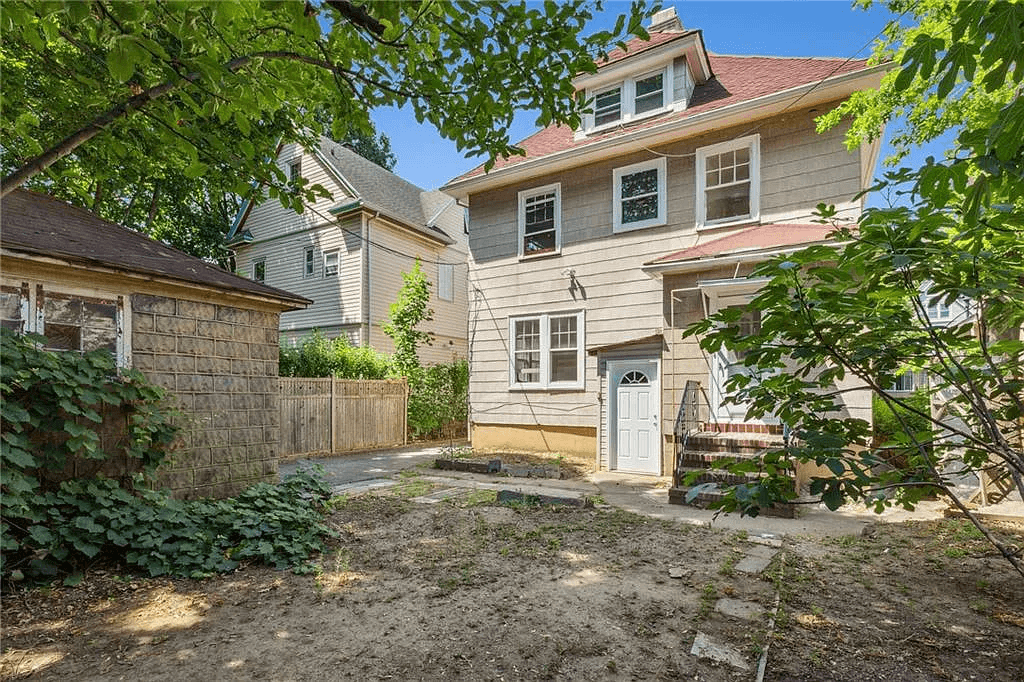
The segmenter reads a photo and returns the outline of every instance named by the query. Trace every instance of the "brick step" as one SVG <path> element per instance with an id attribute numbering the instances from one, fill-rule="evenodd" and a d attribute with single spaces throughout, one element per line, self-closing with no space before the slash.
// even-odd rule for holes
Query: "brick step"
<path id="1" fill-rule="evenodd" d="M 731 452 L 745 454 L 755 454 L 771 448 L 781 447 L 783 443 L 782 438 L 767 434 L 740 434 L 705 432 L 700 432 L 689 436 L 686 440 L 687 450 L 696 450 L 710 452 Z"/>
<path id="2" fill-rule="evenodd" d="M 674 474 L 674 485 L 684 485 L 684 481 L 689 473 L 700 472 L 690 484 L 694 486 L 706 483 L 718 483 L 722 485 L 735 485 L 754 482 L 763 477 L 762 473 L 756 472 L 740 474 L 729 472 L 725 470 L 708 469 L 701 467 L 685 467 L 681 470 L 677 470 Z"/>
<path id="3" fill-rule="evenodd" d="M 677 460 L 683 466 L 705 468 L 717 464 L 759 459 L 761 453 L 740 453 L 727 451 L 723 452 L 698 450 L 689 447 L 677 454 Z"/>
<path id="4" fill-rule="evenodd" d="M 686 501 L 686 495 L 691 488 L 696 486 L 675 486 L 669 489 L 669 503 L 700 508 L 707 508 L 713 503 L 722 499 L 724 495 L 720 492 L 701 492 L 691 501 Z M 761 515 L 783 518 L 795 518 L 796 506 L 791 504 L 777 504 L 760 511 Z"/>

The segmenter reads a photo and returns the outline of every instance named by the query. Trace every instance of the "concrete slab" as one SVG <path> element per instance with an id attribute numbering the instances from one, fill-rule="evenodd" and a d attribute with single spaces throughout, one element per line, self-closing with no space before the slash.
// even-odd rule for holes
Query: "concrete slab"
<path id="1" fill-rule="evenodd" d="M 755 544 L 751 544 L 742 549 L 745 555 L 772 559 L 776 555 L 778 550 L 774 547 Z"/>
<path id="2" fill-rule="evenodd" d="M 750 556 L 746 556 L 735 565 L 735 570 L 744 573 L 755 575 L 762 573 L 768 566 L 771 562 L 771 557 Z"/>
<path id="3" fill-rule="evenodd" d="M 724 615 L 745 620 L 758 620 L 763 617 L 766 611 L 761 605 L 756 603 L 742 600 L 727 598 L 721 598 L 715 603 L 714 610 Z"/>
<path id="4" fill-rule="evenodd" d="M 447 489 L 438 490 L 422 496 L 411 498 L 412 502 L 427 504 L 435 504 L 446 500 L 465 496 L 468 492 L 467 488 L 459 487 L 445 488 Z"/>
<path id="5" fill-rule="evenodd" d="M 388 479 L 378 479 L 380 478 L 342 484 L 332 487 L 332 493 L 336 495 L 343 494 L 359 494 L 367 492 L 374 489 L 391 487 L 397 484 L 399 481 Z"/>
<path id="6" fill-rule="evenodd" d="M 701 658 L 705 658 L 728 664 L 738 669 L 746 671 L 750 670 L 750 666 L 740 652 L 734 647 L 715 641 L 708 635 L 697 631 L 690 654 Z"/>

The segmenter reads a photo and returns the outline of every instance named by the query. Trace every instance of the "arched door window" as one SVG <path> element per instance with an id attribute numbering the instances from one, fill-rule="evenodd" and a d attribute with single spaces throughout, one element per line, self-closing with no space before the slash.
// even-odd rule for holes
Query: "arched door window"
<path id="1" fill-rule="evenodd" d="M 625 374 L 619 384 L 625 386 L 632 385 L 649 385 L 649 380 L 646 374 L 640 371 L 633 370 L 635 371 L 630 371 Z"/>

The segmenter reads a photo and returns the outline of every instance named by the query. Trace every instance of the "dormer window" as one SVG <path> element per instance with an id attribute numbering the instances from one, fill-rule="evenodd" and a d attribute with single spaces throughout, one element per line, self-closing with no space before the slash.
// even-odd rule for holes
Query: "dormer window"
<path id="1" fill-rule="evenodd" d="M 587 121 L 587 130 L 599 129 L 619 123 L 623 123 L 660 112 L 666 108 L 671 101 L 672 64 L 654 72 L 649 72 L 625 79 L 608 87 L 591 91 L 593 99 L 593 110 Z"/>
<path id="2" fill-rule="evenodd" d="M 599 126 L 619 120 L 621 117 L 621 86 L 618 85 L 615 87 L 597 94 L 595 98 L 594 121 L 594 126 Z"/>
<path id="3" fill-rule="evenodd" d="M 634 113 L 639 114 L 662 108 L 664 104 L 664 72 L 660 72 L 635 81 Z"/>

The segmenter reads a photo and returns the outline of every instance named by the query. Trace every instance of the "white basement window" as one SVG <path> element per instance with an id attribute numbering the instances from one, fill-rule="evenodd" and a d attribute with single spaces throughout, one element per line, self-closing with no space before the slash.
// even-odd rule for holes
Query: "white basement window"
<path id="1" fill-rule="evenodd" d="M 561 217 L 560 183 L 550 185 L 520 192 L 518 196 L 518 237 L 520 257 L 557 253 L 560 249 Z"/>
<path id="2" fill-rule="evenodd" d="M 667 219 L 666 168 L 666 159 L 662 157 L 654 160 L 631 165 L 613 170 L 613 231 L 618 232 L 645 228 L 665 224 Z"/>
<path id="3" fill-rule="evenodd" d="M 755 220 L 759 214 L 759 134 L 698 149 L 696 155 L 697 201 L 697 227 Z"/>
<path id="4" fill-rule="evenodd" d="M 583 311 L 563 314 L 547 314 L 509 318 L 509 333 L 511 341 L 510 366 L 510 388 L 563 389 L 584 389 L 584 322 Z"/>

